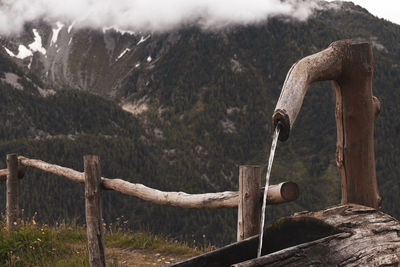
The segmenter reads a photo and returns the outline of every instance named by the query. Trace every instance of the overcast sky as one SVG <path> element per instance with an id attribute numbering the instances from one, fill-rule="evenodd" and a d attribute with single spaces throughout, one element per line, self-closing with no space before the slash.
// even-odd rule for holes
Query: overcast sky
<path id="1" fill-rule="evenodd" d="M 53 23 L 60 21 L 66 24 L 74 23 L 75 27 L 84 26 L 100 29 L 107 27 L 115 27 L 121 30 L 140 31 L 145 32 L 166 31 L 189 24 L 196 24 L 205 29 L 219 28 L 236 24 L 244 25 L 265 22 L 268 18 L 278 15 L 284 15 L 299 20 L 305 20 L 312 14 L 314 10 L 320 8 L 315 1 L 307 0 L 299 2 L 295 0 L 287 0 L 283 1 L 277 0 L 0 0 L 0 34 L 17 34 L 21 30 L 24 23 L 35 19 L 42 18 Z M 358 4 L 366 8 L 373 14 L 400 24 L 400 0 L 353 0 Z"/>
<path id="2" fill-rule="evenodd" d="M 352 2 L 363 7 L 369 11 L 372 14 L 380 18 L 384 18 L 385 19 L 391 21 L 400 25 L 400 0 L 353 0 Z"/>
<path id="3" fill-rule="evenodd" d="M 283 1 L 277 0 L 0 0 L 0 34 L 10 34 L 20 31 L 25 22 L 40 18 L 53 22 L 59 21 L 70 24 L 74 23 L 75 27 L 88 26 L 93 28 L 114 27 L 122 30 L 139 31 L 166 31 L 189 24 L 196 24 L 205 29 L 223 27 L 234 24 L 253 24 L 265 21 L 269 18 L 278 15 L 284 15 L 301 20 L 307 19 L 318 5 L 313 1 L 302 1 L 300 5 L 297 0 L 287 0 Z"/>

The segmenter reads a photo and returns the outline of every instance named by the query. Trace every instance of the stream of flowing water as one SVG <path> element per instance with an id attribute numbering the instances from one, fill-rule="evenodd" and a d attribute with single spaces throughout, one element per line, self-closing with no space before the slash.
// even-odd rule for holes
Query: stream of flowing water
<path id="1" fill-rule="evenodd" d="M 263 200 L 261 218 L 260 236 L 259 240 L 259 244 L 257 253 L 257 257 L 261 256 L 262 245 L 263 241 L 264 226 L 265 220 L 265 213 L 267 196 L 269 184 L 271 170 L 275 152 L 276 147 L 279 134 L 280 130 L 279 123 L 278 125 L 275 129 L 274 133 L 272 137 L 272 142 L 270 154 L 269 156 L 268 167 L 266 175 L 265 190 L 264 188 Z"/>

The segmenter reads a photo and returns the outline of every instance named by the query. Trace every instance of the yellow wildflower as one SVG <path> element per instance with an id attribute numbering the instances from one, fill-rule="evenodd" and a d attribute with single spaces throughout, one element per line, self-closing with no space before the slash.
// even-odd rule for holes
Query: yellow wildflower
<path id="1" fill-rule="evenodd" d="M 33 218 L 32 221 L 33 225 L 36 225 L 36 222 Z"/>
<path id="2" fill-rule="evenodd" d="M 36 239 L 40 242 L 43 241 L 39 238 Z"/>
<path id="3" fill-rule="evenodd" d="M 45 233 L 46 232 L 42 232 L 43 236 Z"/>
<path id="4" fill-rule="evenodd" d="M 14 225 L 17 225 L 17 222 L 13 222 Z"/>

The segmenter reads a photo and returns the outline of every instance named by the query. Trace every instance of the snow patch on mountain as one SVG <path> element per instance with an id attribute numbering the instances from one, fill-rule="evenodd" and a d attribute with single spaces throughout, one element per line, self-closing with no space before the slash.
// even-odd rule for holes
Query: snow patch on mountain
<path id="1" fill-rule="evenodd" d="M 67 32 L 70 33 L 74 25 L 74 22 L 68 26 Z"/>
<path id="2" fill-rule="evenodd" d="M 39 52 L 44 55 L 46 55 L 46 50 L 42 45 L 42 41 L 41 37 L 36 29 L 33 29 L 34 36 L 34 40 L 32 43 L 28 44 L 28 47 L 24 46 L 26 45 L 20 44 L 18 46 L 18 54 L 16 54 L 7 48 L 8 47 L 3 46 L 8 55 L 21 59 L 24 59 L 28 57 L 32 57 L 34 52 Z M 30 67 L 29 65 L 28 68 Z"/>
<path id="3" fill-rule="evenodd" d="M 130 51 L 130 50 L 131 49 L 127 48 L 117 57 L 117 61 L 118 60 L 124 56 L 124 55 Z"/>
<path id="4" fill-rule="evenodd" d="M 31 57 L 27 67 L 29 68 L 27 69 L 31 69 L 31 68 L 33 57 Z"/>
<path id="5" fill-rule="evenodd" d="M 58 37 L 60 31 L 64 26 L 65 25 L 59 22 L 56 23 L 57 28 L 53 29 L 52 37 L 51 41 L 51 45 L 55 44 L 56 45 Z"/>
<path id="6" fill-rule="evenodd" d="M 34 42 L 28 45 L 30 49 L 33 52 L 37 52 L 35 51 L 42 53 L 44 55 L 46 55 L 46 50 L 42 45 L 42 41 L 41 37 L 36 29 L 33 29 L 34 37 Z"/>
<path id="7" fill-rule="evenodd" d="M 150 38 L 151 35 L 149 35 L 145 37 L 142 36 L 138 43 L 135 45 L 138 45 L 146 41 Z"/>
<path id="8" fill-rule="evenodd" d="M 21 59 L 25 59 L 25 58 L 33 55 L 32 51 L 27 48 L 23 45 L 19 45 L 18 50 L 18 54 L 16 55 L 10 50 L 8 48 L 4 47 L 8 55 Z"/>
<path id="9" fill-rule="evenodd" d="M 25 58 L 33 55 L 32 51 L 27 48 L 27 47 L 23 45 L 19 45 L 18 52 L 18 53 L 15 57 L 22 59 L 24 59 Z"/>
<path id="10" fill-rule="evenodd" d="M 3 46 L 5 50 L 9 56 L 16 57 L 16 55 L 6 47 Z"/>

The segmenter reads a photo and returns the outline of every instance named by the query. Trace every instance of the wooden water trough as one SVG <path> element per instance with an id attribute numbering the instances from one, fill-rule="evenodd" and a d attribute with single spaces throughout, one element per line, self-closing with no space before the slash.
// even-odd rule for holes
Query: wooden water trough
<path id="1" fill-rule="evenodd" d="M 345 204 L 336 206 L 317 212 L 305 212 L 281 219 L 264 231 L 262 257 L 256 258 L 258 242 L 258 235 L 229 245 L 214 251 L 176 263 L 167 266 L 171 267 L 209 267 L 240 266 L 244 267 L 267 266 L 291 266 L 295 267 L 302 266 L 400 266 L 400 224 L 396 219 L 373 208 L 355 204 Z"/>

